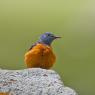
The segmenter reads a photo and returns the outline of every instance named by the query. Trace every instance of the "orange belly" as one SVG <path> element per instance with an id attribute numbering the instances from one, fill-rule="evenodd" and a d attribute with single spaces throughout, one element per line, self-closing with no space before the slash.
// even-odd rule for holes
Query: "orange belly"
<path id="1" fill-rule="evenodd" d="M 10 95 L 7 93 L 1 93 L 0 91 L 0 95 Z"/>
<path id="2" fill-rule="evenodd" d="M 37 67 L 47 69 L 51 68 L 55 62 L 56 58 L 53 52 L 52 53 L 52 48 L 46 45 L 40 44 L 38 44 L 35 46 L 29 51 L 25 54 L 25 62 L 28 68 L 32 68 Z"/>

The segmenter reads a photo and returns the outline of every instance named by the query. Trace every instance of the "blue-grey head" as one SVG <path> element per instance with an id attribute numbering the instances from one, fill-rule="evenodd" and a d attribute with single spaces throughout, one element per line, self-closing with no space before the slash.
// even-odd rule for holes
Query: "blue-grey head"
<path id="1" fill-rule="evenodd" d="M 58 36 L 56 36 L 53 34 L 49 32 L 47 32 L 43 34 L 40 36 L 39 42 L 49 45 L 51 45 L 51 44 L 53 41 L 54 40 L 58 38 L 62 38 Z"/>

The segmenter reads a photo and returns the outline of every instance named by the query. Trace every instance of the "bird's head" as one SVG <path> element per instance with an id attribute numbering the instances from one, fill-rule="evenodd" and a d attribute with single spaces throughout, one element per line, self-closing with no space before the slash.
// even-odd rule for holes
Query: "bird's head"
<path id="1" fill-rule="evenodd" d="M 43 34 L 40 36 L 39 42 L 41 42 L 48 45 L 51 45 L 52 41 L 58 38 L 62 38 L 57 36 L 56 36 L 53 34 L 49 32 L 47 32 Z"/>

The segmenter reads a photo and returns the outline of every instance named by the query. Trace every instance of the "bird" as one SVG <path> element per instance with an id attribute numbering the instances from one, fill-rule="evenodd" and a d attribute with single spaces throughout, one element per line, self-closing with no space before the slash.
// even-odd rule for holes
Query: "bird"
<path id="1" fill-rule="evenodd" d="M 56 36 L 52 33 L 50 32 L 46 32 L 42 34 L 37 42 L 34 43 L 25 54 L 24 59 L 25 63 L 27 66 L 27 68 L 35 68 L 50 69 L 52 67 L 53 67 L 54 64 L 56 60 L 56 57 L 53 51 L 53 49 L 51 45 L 54 40 L 62 37 Z"/>

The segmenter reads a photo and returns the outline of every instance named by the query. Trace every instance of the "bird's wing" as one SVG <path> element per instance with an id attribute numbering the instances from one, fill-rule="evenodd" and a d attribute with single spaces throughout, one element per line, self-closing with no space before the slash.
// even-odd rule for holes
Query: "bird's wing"
<path id="1" fill-rule="evenodd" d="M 37 43 L 35 43 L 27 50 L 30 51 L 35 45 L 36 47 Z"/>
<path id="2" fill-rule="evenodd" d="M 34 43 L 28 50 L 29 51 L 35 46 L 39 43 L 42 43 L 38 41 L 39 42 Z"/>

